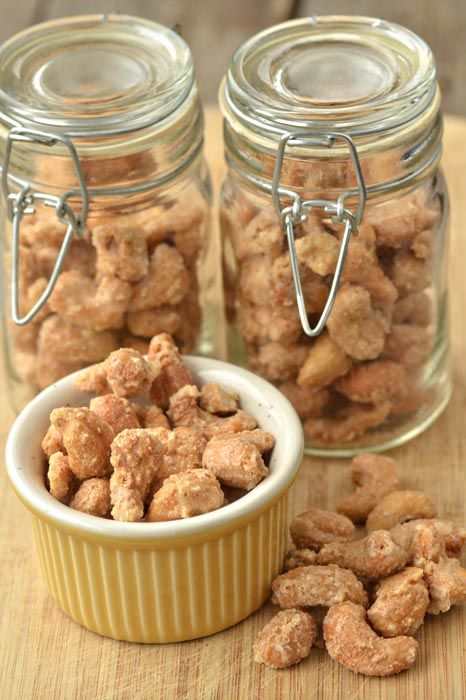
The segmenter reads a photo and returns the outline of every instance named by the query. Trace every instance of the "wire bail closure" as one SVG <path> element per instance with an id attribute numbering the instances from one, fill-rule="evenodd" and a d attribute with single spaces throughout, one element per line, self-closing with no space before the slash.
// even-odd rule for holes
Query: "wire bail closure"
<path id="1" fill-rule="evenodd" d="M 358 154 L 353 139 L 345 133 L 331 132 L 296 131 L 286 133 L 281 137 L 275 162 L 271 193 L 275 208 L 283 229 L 286 233 L 298 310 L 303 331 L 309 337 L 316 337 L 322 332 L 333 306 L 338 289 L 351 235 L 357 236 L 358 226 L 362 219 L 366 200 L 366 187 Z M 337 202 L 321 199 L 301 200 L 300 196 L 293 190 L 280 187 L 280 180 L 286 146 L 308 146 L 332 148 L 336 141 L 343 141 L 348 147 L 356 176 L 358 203 L 355 214 L 345 206 L 346 200 L 355 195 L 354 190 L 349 190 L 341 194 Z M 337 262 L 329 294 L 320 318 L 313 329 L 310 324 L 304 297 L 295 245 L 295 227 L 308 219 L 308 214 L 315 209 L 322 209 L 331 215 L 332 223 L 343 225 L 344 231 Z M 282 195 L 292 200 L 290 205 L 282 207 L 281 199 Z"/>
<path id="2" fill-rule="evenodd" d="M 84 234 L 89 205 L 89 196 L 77 151 L 71 140 L 66 136 L 16 126 L 10 130 L 6 142 L 1 178 L 2 189 L 9 219 L 12 221 L 12 252 L 11 307 L 12 319 L 17 326 L 24 326 L 36 316 L 50 297 L 62 268 L 64 260 L 74 236 L 80 237 Z M 20 312 L 19 268 L 20 246 L 20 229 L 22 216 L 34 213 L 34 204 L 38 200 L 47 206 L 54 207 L 58 220 L 67 226 L 59 252 L 45 290 L 31 309 L 22 318 Z M 9 174 L 12 149 L 15 142 L 35 142 L 50 147 L 60 144 L 65 146 L 69 151 L 79 184 L 79 192 L 82 202 L 81 211 L 77 216 L 67 200 L 75 195 L 77 191 L 69 191 L 60 197 L 50 194 L 32 192 L 29 183 Z M 9 188 L 9 178 L 20 188 L 19 192 L 11 192 Z"/>

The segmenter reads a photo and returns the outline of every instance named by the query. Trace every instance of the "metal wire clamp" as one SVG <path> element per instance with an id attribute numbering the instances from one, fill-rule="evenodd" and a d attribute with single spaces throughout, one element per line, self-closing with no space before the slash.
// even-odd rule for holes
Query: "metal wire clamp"
<path id="1" fill-rule="evenodd" d="M 293 279 L 299 316 L 304 333 L 309 337 L 316 337 L 322 332 L 333 306 L 338 289 L 351 235 L 357 235 L 357 228 L 363 216 L 366 199 L 366 188 L 357 149 L 350 136 L 337 132 L 326 133 L 306 131 L 298 131 L 285 133 L 280 140 L 275 163 L 271 192 L 275 208 L 287 237 Z M 341 194 L 336 202 L 320 199 L 302 200 L 296 191 L 279 186 L 286 146 L 333 147 L 336 141 L 343 141 L 348 147 L 356 177 L 358 203 L 356 213 L 345 207 L 346 199 L 354 196 L 354 191 L 349 190 Z M 320 209 L 331 215 L 332 223 L 343 225 L 344 229 L 338 258 L 328 298 L 317 324 L 312 328 L 310 324 L 303 292 L 295 244 L 295 227 L 305 222 L 308 218 L 308 214 L 315 209 Z M 291 199 L 291 205 L 282 207 L 281 196 Z"/>
<path id="2" fill-rule="evenodd" d="M 83 236 L 89 205 L 89 196 L 78 155 L 74 145 L 68 137 L 38 130 L 29 129 L 18 126 L 11 129 L 6 140 L 3 165 L 1 175 L 1 184 L 9 218 L 12 222 L 12 251 L 11 310 L 13 322 L 20 326 L 24 326 L 37 315 L 50 296 L 61 271 L 65 257 L 74 236 Z M 57 217 L 67 228 L 54 266 L 45 290 L 30 310 L 22 318 L 20 313 L 19 266 L 20 244 L 20 226 L 23 215 L 33 214 L 35 201 L 42 201 L 44 205 L 54 207 Z M 70 195 L 69 191 L 60 197 L 54 195 L 31 191 L 29 183 L 11 176 L 8 171 L 14 142 L 36 142 L 51 147 L 58 143 L 65 146 L 69 151 L 79 184 L 79 191 L 81 198 L 81 211 L 77 216 L 67 201 Z M 18 192 L 11 192 L 9 188 L 9 179 L 21 188 Z"/>

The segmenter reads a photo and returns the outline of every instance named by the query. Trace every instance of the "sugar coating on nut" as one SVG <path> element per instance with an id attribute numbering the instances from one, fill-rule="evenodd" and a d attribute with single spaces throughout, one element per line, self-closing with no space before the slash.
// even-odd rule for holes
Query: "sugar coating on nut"
<path id="1" fill-rule="evenodd" d="M 109 479 L 103 478 L 91 478 L 82 483 L 71 501 L 70 506 L 72 508 L 91 515 L 102 517 L 109 515 L 111 507 L 110 492 L 110 484 Z"/>
<path id="2" fill-rule="evenodd" d="M 111 463 L 114 470 L 110 480 L 112 515 L 115 520 L 130 521 L 140 520 L 144 514 L 144 504 L 149 494 L 151 486 L 163 464 L 164 454 L 162 445 L 150 432 L 144 429 L 123 430 L 116 436 L 111 445 Z"/>
<path id="3" fill-rule="evenodd" d="M 147 275 L 133 286 L 129 308 L 130 312 L 141 311 L 166 304 L 178 304 L 185 296 L 189 290 L 190 280 L 188 272 L 184 264 L 183 257 L 176 248 L 162 243 L 155 248 L 152 254 Z"/>
<path id="4" fill-rule="evenodd" d="M 387 494 L 400 488 L 400 483 L 395 462 L 391 458 L 366 452 L 353 458 L 351 465 L 351 479 L 356 488 L 353 493 L 340 501 L 337 505 L 337 511 L 345 515 L 354 522 L 364 522 L 369 514 L 381 499 Z"/>
<path id="5" fill-rule="evenodd" d="M 92 398 L 89 404 L 89 408 L 112 428 L 115 436 L 125 429 L 141 428 L 141 426 L 136 409 L 133 404 L 123 397 L 109 394 Z"/>
<path id="6" fill-rule="evenodd" d="M 311 614 L 300 610 L 291 609 L 278 612 L 267 625 L 261 630 L 254 643 L 254 660 L 272 668 L 286 668 L 300 662 L 304 658 L 308 656 L 317 636 L 317 628 Z"/>
<path id="7" fill-rule="evenodd" d="M 307 356 L 298 374 L 297 383 L 299 387 L 318 389 L 331 383 L 349 371 L 351 367 L 351 360 L 332 339 L 328 333 L 324 332 L 317 339 L 308 351 Z"/>
<path id="8" fill-rule="evenodd" d="M 51 315 L 42 323 L 39 335 L 39 345 L 38 350 L 39 354 L 43 351 L 45 355 L 44 360 L 46 361 L 51 357 L 64 362 L 75 362 L 87 363 L 98 362 L 106 357 L 110 353 L 117 348 L 118 342 L 115 334 L 110 331 L 98 331 L 73 324 L 56 315 Z"/>
<path id="9" fill-rule="evenodd" d="M 252 442 L 238 438 L 234 435 L 228 435 L 224 437 L 220 435 L 209 440 L 202 456 L 202 466 L 212 471 L 222 484 L 247 490 L 251 490 L 268 474 L 268 470 L 257 447 Z"/>
<path id="10" fill-rule="evenodd" d="M 280 390 L 282 391 L 291 403 L 300 417 L 319 416 L 327 404 L 329 399 L 329 392 L 326 388 L 317 389 L 305 386 L 301 387 L 290 380 L 279 385 Z"/>
<path id="11" fill-rule="evenodd" d="M 68 503 L 73 493 L 76 482 L 76 478 L 69 465 L 69 458 L 61 452 L 56 452 L 49 455 L 49 464 L 47 474 L 50 494 L 55 498 L 63 503 Z"/>
<path id="12" fill-rule="evenodd" d="M 434 518 L 437 514 L 437 509 L 431 500 L 423 493 L 419 491 L 405 490 L 397 490 L 389 493 L 383 497 L 369 514 L 367 520 L 366 524 L 368 531 L 377 530 L 389 530 L 399 523 L 420 518 Z"/>
<path id="13" fill-rule="evenodd" d="M 101 275 L 114 275 L 128 282 L 136 282 L 148 273 L 148 252 L 144 232 L 138 227 L 129 228 L 115 224 L 102 224 L 92 229 L 92 242 L 97 252 L 97 269 Z"/>
<path id="14" fill-rule="evenodd" d="M 323 626 L 324 638 L 327 650 L 331 658 L 352 671 L 369 676 L 390 676 L 407 669 L 414 663 L 418 652 L 419 645 L 412 637 L 400 636 L 389 639 L 381 638 L 368 626 L 366 619 L 366 612 L 363 606 L 347 601 L 332 606 L 326 615 Z"/>
<path id="15" fill-rule="evenodd" d="M 416 536 L 419 531 L 423 531 L 427 529 L 433 529 L 436 535 L 441 541 L 445 550 L 446 557 L 459 558 L 464 548 L 466 541 L 466 529 L 459 525 L 450 521 L 432 518 L 434 519 L 417 519 L 396 525 L 390 530 L 393 540 L 408 553 L 408 563 L 411 563 L 422 555 L 419 549 L 420 540 Z"/>
<path id="16" fill-rule="evenodd" d="M 382 306 L 392 304 L 396 301 L 398 294 L 397 289 L 389 277 L 386 276 L 379 262 L 374 245 L 369 246 L 362 240 L 358 239 L 351 239 L 349 244 L 341 277 L 342 281 L 354 283 L 363 287 L 369 292 L 373 306 Z"/>
<path id="17" fill-rule="evenodd" d="M 388 400 L 397 391 L 404 381 L 406 373 L 403 365 L 390 361 L 374 361 L 354 366 L 346 375 L 335 381 L 334 388 L 352 401 L 363 403 L 372 403 L 377 404 Z"/>
<path id="18" fill-rule="evenodd" d="M 382 530 L 375 530 L 362 539 L 348 542 L 336 542 L 324 545 L 318 554 L 317 560 L 319 564 L 328 564 L 333 563 L 352 571 L 358 576 L 373 580 L 388 576 L 404 567 L 407 560 L 406 551 L 395 544 L 389 532 Z"/>
<path id="19" fill-rule="evenodd" d="M 384 637 L 396 637 L 402 635 L 413 635 L 422 624 L 429 604 L 429 593 L 423 578 L 423 569 L 416 567 L 409 567 L 381 581 L 375 591 L 375 599 L 367 614 L 370 621 L 377 633 Z"/>
<path id="20" fill-rule="evenodd" d="M 199 402 L 202 409 L 212 414 L 225 415 L 233 413 L 238 409 L 239 397 L 236 392 L 227 391 L 215 382 L 208 382 L 201 387 L 200 401 Z"/>
<path id="21" fill-rule="evenodd" d="M 104 477 L 110 472 L 110 445 L 113 439 L 113 431 L 107 423 L 87 408 L 77 408 L 65 407 L 54 409 L 50 416 L 51 425 L 62 435 L 63 444 L 69 459 L 69 467 L 78 479 L 86 479 L 92 477 Z"/>
<path id="22" fill-rule="evenodd" d="M 115 395 L 126 398 L 131 398 L 148 393 L 156 375 L 155 371 L 151 364 L 135 350 L 128 348 L 120 348 L 109 355 L 104 364 L 107 382 Z"/>
<path id="23" fill-rule="evenodd" d="M 437 562 L 425 562 L 423 566 L 424 576 L 429 592 L 430 602 L 427 612 L 430 614 L 437 614 L 448 611 L 453 605 L 457 605 L 466 601 L 466 570 L 461 565 L 457 559 L 451 558 L 445 558 Z"/>
<path id="24" fill-rule="evenodd" d="M 74 381 L 75 387 L 82 391 L 102 395 L 112 392 L 107 381 L 106 370 L 104 362 L 91 366 L 83 370 Z"/>
<path id="25" fill-rule="evenodd" d="M 173 474 L 166 479 L 161 487 L 155 494 L 150 505 L 147 517 L 148 521 L 166 521 L 192 517 L 218 509 L 224 504 L 224 494 L 213 472 L 208 469 L 190 469 L 179 473 Z"/>
<path id="26" fill-rule="evenodd" d="M 193 428 L 181 426 L 171 430 L 164 427 L 159 427 L 151 428 L 150 433 L 162 444 L 164 455 L 163 463 L 160 468 L 157 475 L 157 480 L 163 480 L 172 474 L 191 469 L 200 468 L 202 465 L 202 456 L 206 445 L 206 441 L 201 432 Z"/>
<path id="27" fill-rule="evenodd" d="M 408 369 L 422 366 L 426 361 L 429 355 L 432 344 L 432 340 L 431 336 L 424 326 L 415 325 L 405 323 L 401 324 L 393 324 L 388 335 L 383 354 L 384 358 L 400 362 L 405 365 Z"/>
<path id="28" fill-rule="evenodd" d="M 60 452 L 66 455 L 66 451 L 64 446 L 61 432 L 54 426 L 50 424 L 42 441 L 41 446 L 44 453 L 48 457 L 57 452 Z"/>
<path id="29" fill-rule="evenodd" d="M 284 572 L 300 567 L 313 565 L 317 563 L 317 552 L 308 548 L 295 548 L 286 553 L 283 569 Z"/>
<path id="30" fill-rule="evenodd" d="M 307 606 L 311 607 L 320 605 L 329 606 L 347 600 L 351 600 L 362 605 L 367 605 L 367 595 L 361 583 L 356 577 L 353 572 L 333 564 L 326 566 L 316 566 L 312 565 L 295 568 L 277 577 L 272 584 L 273 597 L 272 601 L 284 608 Z"/>
<path id="31" fill-rule="evenodd" d="M 170 427 L 168 419 L 162 409 L 155 405 L 148 405 L 150 406 L 140 407 L 139 417 L 143 427 L 148 429 L 161 427 L 166 428 Z"/>
<path id="32" fill-rule="evenodd" d="M 184 363 L 178 350 L 172 338 L 166 333 L 162 333 L 153 337 L 149 346 L 148 359 L 153 369 L 155 377 L 152 384 L 151 393 L 151 400 L 164 409 L 168 407 L 171 396 L 184 386 L 192 383 L 192 377 L 190 372 Z"/>
<path id="33" fill-rule="evenodd" d="M 179 330 L 182 323 L 182 318 L 176 307 L 166 305 L 141 311 L 132 312 L 127 314 L 126 319 L 128 329 L 136 336 L 142 336 L 146 338 L 151 338 L 155 335 L 164 332 L 172 334 Z"/>
<path id="34" fill-rule="evenodd" d="M 310 548 L 318 550 L 326 543 L 346 541 L 350 539 L 354 532 L 354 525 L 346 516 L 316 508 L 311 508 L 306 511 L 294 517 L 290 526 L 290 534 L 295 545 L 299 548 Z"/>
<path id="35" fill-rule="evenodd" d="M 259 373 L 266 378 L 272 381 L 284 381 L 294 376 L 306 359 L 308 355 L 309 349 L 307 345 L 299 343 L 284 343 L 283 341 L 266 343 L 259 348 L 256 356 L 250 356 L 250 367 L 252 371 Z"/>
<path id="36" fill-rule="evenodd" d="M 338 444 L 350 442 L 361 436 L 370 429 L 375 428 L 382 424 L 389 414 L 391 409 L 391 403 L 387 401 L 376 405 L 370 404 L 353 404 L 336 410 L 332 416 L 325 416 L 318 418 L 309 417 L 304 424 L 304 429 L 309 436 L 320 442 Z"/>

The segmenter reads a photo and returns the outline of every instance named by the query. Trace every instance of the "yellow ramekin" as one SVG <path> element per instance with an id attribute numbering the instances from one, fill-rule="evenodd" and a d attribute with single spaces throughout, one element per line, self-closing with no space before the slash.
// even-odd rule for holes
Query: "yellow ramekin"
<path id="1" fill-rule="evenodd" d="M 186 361 L 198 383 L 214 381 L 240 394 L 242 408 L 254 416 L 260 426 L 275 435 L 276 443 L 270 459 L 270 473 L 255 489 L 240 499 L 216 511 L 184 520 L 159 523 L 125 523 L 95 517 L 71 509 L 51 497 L 44 484 L 45 463 L 40 443 L 47 429 L 51 410 L 57 406 L 87 404 L 90 396 L 73 388 L 74 375 L 70 375 L 43 391 L 20 413 L 13 426 L 6 445 L 6 460 L 9 478 L 18 496 L 31 513 L 42 572 L 52 596 L 67 615 L 90 630 L 117 639 L 138 642 L 175 642 L 212 634 L 239 622 L 260 607 L 269 596 L 271 582 L 282 567 L 287 537 L 287 493 L 298 472 L 303 450 L 303 437 L 300 421 L 287 399 L 269 383 L 247 371 L 226 363 L 206 358 L 188 357 Z"/>

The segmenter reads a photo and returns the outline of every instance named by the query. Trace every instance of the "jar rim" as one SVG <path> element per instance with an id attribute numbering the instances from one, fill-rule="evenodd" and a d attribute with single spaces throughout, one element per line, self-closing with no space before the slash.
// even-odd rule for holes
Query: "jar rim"
<path id="1" fill-rule="evenodd" d="M 243 44 L 233 56 L 220 95 L 222 111 L 228 121 L 237 123 L 254 141 L 254 134 L 275 144 L 286 132 L 305 129 L 325 131 L 329 129 L 341 131 L 352 136 L 362 136 L 395 130 L 417 118 L 431 106 L 436 94 L 435 62 L 430 48 L 420 37 L 400 25 L 369 17 L 329 15 L 296 19 L 276 25 L 257 34 Z"/>
<path id="2" fill-rule="evenodd" d="M 185 41 L 174 31 L 154 22 L 122 14 L 106 14 L 69 17 L 38 24 L 12 37 L 0 47 L 0 121 L 6 125 L 52 130 L 76 138 L 112 136 L 141 129 L 163 122 L 175 113 L 191 94 L 194 84 L 194 73 L 191 52 Z"/>

